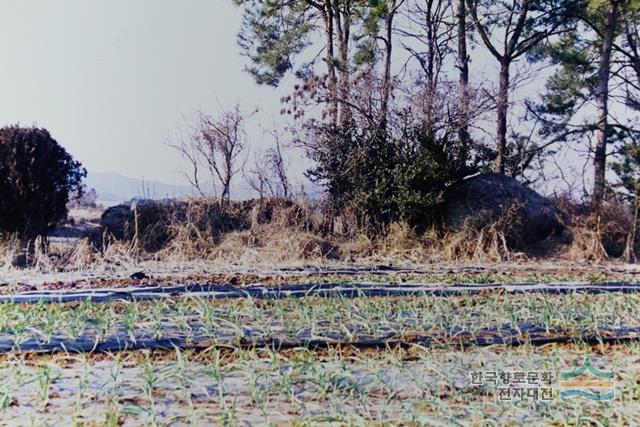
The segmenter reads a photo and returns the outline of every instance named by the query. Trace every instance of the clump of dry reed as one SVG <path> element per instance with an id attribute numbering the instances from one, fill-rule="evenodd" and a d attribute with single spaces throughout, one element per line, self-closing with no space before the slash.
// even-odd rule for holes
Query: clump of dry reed
<path id="1" fill-rule="evenodd" d="M 521 250 L 527 246 L 520 234 L 522 219 L 520 205 L 514 203 L 506 208 L 497 216 L 480 214 L 472 220 L 468 218 L 458 230 L 450 230 L 439 236 L 438 251 L 443 260 L 502 261 L 520 261 L 526 258 L 525 253 Z"/>
<path id="2" fill-rule="evenodd" d="M 60 254 L 54 254 L 46 250 L 46 245 L 36 244 L 39 249 L 32 251 L 32 265 L 42 270 L 124 267 L 130 267 L 137 262 L 151 259 L 173 261 L 207 260 L 231 264 L 249 264 L 257 262 L 293 262 L 299 260 L 319 261 L 333 259 L 357 262 L 394 262 L 503 261 L 518 262 L 533 256 L 547 256 L 577 260 L 601 260 L 620 255 L 624 250 L 631 224 L 628 210 L 624 205 L 607 202 L 598 217 L 592 215 L 584 206 L 568 201 L 555 201 L 569 218 L 568 226 L 562 236 L 552 238 L 533 249 L 518 234 L 520 220 L 517 206 L 513 206 L 498 217 L 468 222 L 455 231 L 434 227 L 419 231 L 404 223 L 392 223 L 376 234 L 362 228 L 362 219 L 349 210 L 334 216 L 323 204 L 279 199 L 252 200 L 221 205 L 217 200 L 200 198 L 143 205 L 130 216 L 123 239 L 118 240 L 106 233 L 98 239 L 82 239 L 71 249 Z M 9 259 L 15 259 L 15 244 L 0 243 L 0 267 L 10 265 Z M 554 252 L 546 251 L 545 245 L 553 248 Z M 545 251 L 539 251 L 541 245 Z"/>
<path id="3" fill-rule="evenodd" d="M 88 263 L 123 266 L 144 258 L 181 261 L 206 260 L 235 264 L 305 260 L 339 259 L 351 261 L 405 261 L 412 262 L 470 260 L 516 260 L 519 255 L 511 250 L 508 243 L 509 227 L 514 219 L 505 216 L 480 228 L 468 224 L 456 232 L 433 228 L 421 233 L 405 223 L 392 223 L 375 235 L 361 228 L 362 221 L 352 211 L 333 216 L 320 204 L 278 199 L 268 199 L 231 203 L 223 207 L 212 199 L 187 199 L 164 204 L 151 204 L 139 208 L 126 225 L 125 239 L 119 241 L 104 235 L 100 246 L 84 240 L 65 259 L 67 268 L 80 269 Z"/>
<path id="4" fill-rule="evenodd" d="M 634 227 L 632 214 L 628 206 L 614 198 L 605 200 L 598 212 L 594 212 L 588 203 L 574 202 L 569 196 L 553 198 L 554 203 L 564 212 L 567 219 L 567 226 L 563 238 L 565 245 L 559 256 L 575 261 L 602 261 L 612 259 L 620 259 L 625 254 L 625 250 L 633 250 L 627 247 Z"/>
<path id="5" fill-rule="evenodd" d="M 392 223 L 384 233 L 374 237 L 361 233 L 341 244 L 340 251 L 348 260 L 401 260 L 414 262 L 461 261 L 518 261 L 525 258 L 524 254 L 514 249 L 521 245 L 514 232 L 515 226 L 514 215 L 511 211 L 492 221 L 487 221 L 485 225 L 481 226 L 467 222 L 458 230 L 445 230 L 435 227 L 419 232 L 405 223 Z"/>
<path id="6" fill-rule="evenodd" d="M 8 270 L 15 264 L 20 251 L 20 243 L 18 238 L 14 235 L 0 234 L 0 269 L 6 272 Z"/>

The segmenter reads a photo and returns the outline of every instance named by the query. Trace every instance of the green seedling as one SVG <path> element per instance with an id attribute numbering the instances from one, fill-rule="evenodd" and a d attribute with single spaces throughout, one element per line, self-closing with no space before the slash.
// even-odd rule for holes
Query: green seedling
<path id="1" fill-rule="evenodd" d="M 50 388 L 53 382 L 55 382 L 60 376 L 58 369 L 51 364 L 45 363 L 37 372 L 36 382 L 37 386 L 37 392 L 42 408 L 46 407 L 49 401 Z"/>

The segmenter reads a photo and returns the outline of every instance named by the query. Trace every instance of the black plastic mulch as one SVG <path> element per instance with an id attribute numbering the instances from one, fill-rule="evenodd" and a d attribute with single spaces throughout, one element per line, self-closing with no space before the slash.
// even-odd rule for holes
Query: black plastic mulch
<path id="1" fill-rule="evenodd" d="M 189 332 L 173 324 L 163 324 L 161 331 L 149 331 L 137 330 L 132 334 L 123 326 L 119 326 L 115 332 L 103 337 L 99 336 L 93 328 L 87 328 L 75 339 L 71 339 L 62 334 L 54 334 L 47 339 L 30 337 L 19 342 L 10 334 L 0 334 L 0 354 L 15 352 L 50 353 L 65 352 L 73 353 L 84 352 L 113 352 L 142 349 L 203 349 L 215 346 L 220 347 L 249 348 L 266 347 L 275 349 L 298 348 L 324 348 L 332 346 L 379 347 L 409 346 L 417 344 L 428 347 L 447 346 L 532 345 L 542 345 L 550 343 L 584 342 L 589 344 L 626 342 L 640 340 L 640 327 L 601 327 L 595 331 L 585 328 L 569 332 L 556 329 L 548 329 L 530 324 L 523 324 L 516 327 L 504 325 L 499 328 L 484 328 L 473 333 L 460 329 L 399 335 L 392 332 L 383 333 L 376 336 L 368 335 L 356 330 L 348 332 L 329 331 L 321 336 L 314 336 L 307 330 L 301 330 L 293 336 L 289 334 L 278 334 L 267 336 L 259 330 L 243 328 L 242 333 L 221 329 L 209 330 L 202 324 L 195 322 L 189 325 Z"/>

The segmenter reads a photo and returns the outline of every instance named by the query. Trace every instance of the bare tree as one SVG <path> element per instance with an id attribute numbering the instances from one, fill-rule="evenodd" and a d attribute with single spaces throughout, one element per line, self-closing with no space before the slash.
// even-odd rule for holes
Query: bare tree
<path id="1" fill-rule="evenodd" d="M 275 147 L 268 150 L 267 155 L 276 179 L 281 189 L 281 193 L 282 197 L 287 198 L 290 196 L 291 188 L 287 173 L 287 166 L 283 154 L 280 140 L 276 135 L 276 143 Z"/>
<path id="2" fill-rule="evenodd" d="M 250 171 L 244 174 L 245 178 L 249 184 L 259 195 L 261 199 L 268 193 L 272 197 L 279 197 L 288 198 L 291 193 L 291 186 L 288 178 L 286 162 L 283 155 L 282 146 L 278 135 L 274 134 L 276 143 L 274 147 L 268 149 L 263 156 L 255 160 L 254 165 Z"/>
<path id="3" fill-rule="evenodd" d="M 202 187 L 199 177 L 199 172 L 201 160 L 198 149 L 191 138 L 185 140 L 185 136 L 181 134 L 179 143 L 171 144 L 170 142 L 168 145 L 178 151 L 182 157 L 186 160 L 189 165 L 189 171 L 182 171 L 182 173 L 189 183 L 201 196 L 205 196 L 206 194 Z"/>
<path id="4" fill-rule="evenodd" d="M 267 195 L 273 195 L 274 191 L 270 177 L 269 169 L 264 156 L 254 159 L 254 163 L 252 167 L 249 171 L 243 171 L 243 176 L 251 188 L 258 193 L 260 200 L 261 200 Z"/>
<path id="5" fill-rule="evenodd" d="M 446 57 L 452 52 L 452 42 L 454 38 L 455 21 L 453 15 L 451 0 L 419 0 L 406 9 L 405 14 L 406 28 L 398 28 L 398 33 L 406 38 L 409 43 L 401 43 L 410 55 L 418 61 L 423 77 L 426 96 L 435 98 L 437 92 L 440 88 L 440 78 Z M 431 121 L 430 114 L 435 105 L 426 110 L 425 120 L 428 125 Z"/>
<path id="6" fill-rule="evenodd" d="M 214 117 L 201 111 L 197 112 L 197 118 L 191 138 L 184 140 L 179 145 L 173 145 L 189 163 L 192 169 L 191 174 L 186 174 L 189 181 L 200 193 L 204 194 L 199 176 L 199 168 L 203 166 L 207 170 L 214 185 L 219 183 L 221 190 L 219 196 L 221 204 L 229 201 L 231 182 L 234 176 L 241 168 L 236 165 L 238 158 L 244 151 L 247 145 L 247 136 L 245 128 L 246 113 L 237 105 L 231 109 L 225 110 L 218 116 Z"/>

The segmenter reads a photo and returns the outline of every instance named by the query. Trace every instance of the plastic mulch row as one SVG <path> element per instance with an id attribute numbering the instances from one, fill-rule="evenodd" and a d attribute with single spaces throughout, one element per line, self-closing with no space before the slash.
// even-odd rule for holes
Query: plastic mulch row
<path id="1" fill-rule="evenodd" d="M 375 347 L 420 345 L 429 347 L 446 345 L 469 346 L 508 345 L 562 343 L 577 341 L 593 344 L 602 343 L 616 343 L 640 339 L 640 327 L 603 327 L 593 331 L 585 329 L 568 332 L 555 329 L 547 330 L 536 325 L 526 324 L 515 327 L 506 325 L 502 327 L 481 329 L 472 334 L 463 330 L 436 331 L 402 335 L 387 333 L 376 336 L 366 335 L 348 335 L 343 332 L 331 331 L 319 337 L 304 329 L 295 335 L 265 336 L 260 331 L 244 328 L 241 334 L 228 330 L 216 330 L 212 333 L 207 331 L 203 324 L 194 323 L 190 325 L 190 334 L 175 325 L 164 325 L 160 333 L 148 331 L 136 330 L 133 336 L 123 326 L 119 326 L 115 333 L 100 338 L 92 328 L 86 328 L 77 339 L 71 339 L 60 334 L 54 334 L 46 340 L 31 337 L 16 343 L 14 336 L 7 334 L 0 335 L 0 353 L 19 352 L 49 353 L 64 352 L 74 353 L 83 352 L 114 352 L 141 349 L 202 349 L 214 346 L 222 347 L 245 348 L 267 347 L 276 349 L 295 348 L 323 348 L 331 346 Z"/>
<path id="2" fill-rule="evenodd" d="M 622 293 L 640 293 L 640 283 L 619 281 L 598 283 L 584 282 L 521 283 L 501 284 L 456 284 L 448 285 L 440 283 L 385 283 L 371 282 L 304 284 L 290 284 L 271 286 L 265 286 L 258 284 L 242 287 L 211 283 L 178 285 L 155 287 L 109 289 L 96 289 L 53 291 L 33 291 L 7 295 L 0 295 L 0 303 L 52 303 L 90 301 L 94 303 L 127 300 L 150 300 L 187 295 L 206 298 L 221 299 L 253 298 L 258 299 L 277 299 L 311 297 L 336 297 L 345 298 L 368 297 L 412 297 L 428 295 L 445 297 L 450 296 L 475 295 L 490 292 L 504 292 L 512 294 L 523 293 L 568 294 L 576 292 L 594 294 L 617 292 Z"/>

